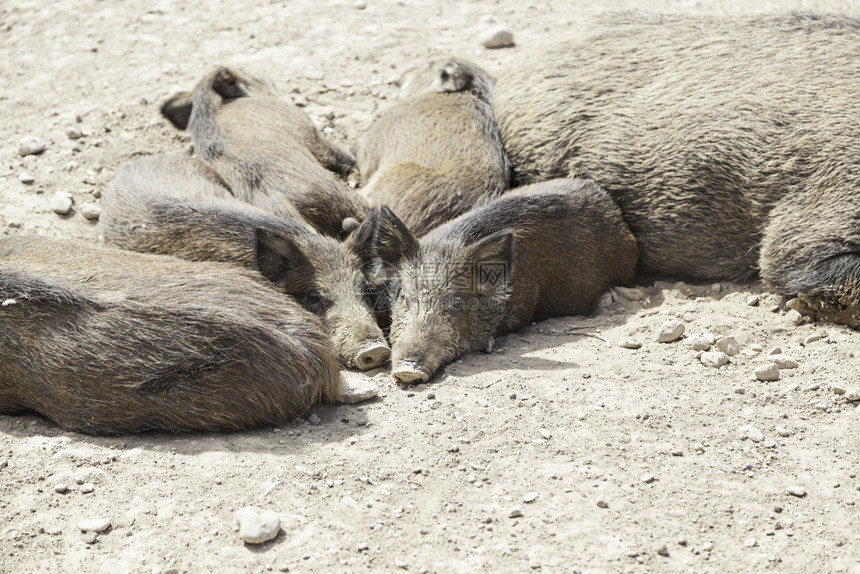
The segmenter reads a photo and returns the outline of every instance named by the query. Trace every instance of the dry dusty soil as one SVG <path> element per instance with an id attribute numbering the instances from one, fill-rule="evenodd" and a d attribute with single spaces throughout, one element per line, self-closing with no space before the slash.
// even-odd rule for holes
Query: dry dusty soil
<path id="1" fill-rule="evenodd" d="M 829 324 L 796 324 L 775 297 L 755 284 L 686 285 L 665 282 L 607 301 L 596 316 L 550 320 L 499 340 L 492 354 L 469 354 L 427 384 L 402 389 L 383 372 L 375 374 L 380 396 L 363 404 L 322 406 L 306 419 L 257 432 L 174 436 L 166 434 L 97 438 L 66 432 L 42 418 L 0 416 L 0 571 L 7 573 L 334 572 L 860 572 L 860 449 L 851 430 L 860 427 L 860 411 L 849 393 L 860 387 L 860 333 Z M 120 166 L 135 157 L 165 151 L 190 152 L 190 139 L 160 117 L 157 106 L 172 93 L 189 88 L 216 64 L 232 64 L 273 80 L 285 96 L 298 102 L 330 138 L 349 146 L 396 93 L 393 81 L 404 70 L 440 53 L 455 52 L 496 73 L 517 50 L 552 32 L 575 31 L 602 9 L 635 8 L 667 12 L 730 13 L 796 8 L 858 13 L 852 2 L 614 1 L 605 2 L 364 0 L 210 1 L 1 0 L 0 5 L 0 234 L 47 235 L 98 240 L 98 222 L 84 219 L 85 204 L 96 204 Z M 263 545 L 245 545 L 232 523 L 235 510 L 250 505 L 280 514 L 281 532 Z M 705 367 L 693 346 L 699 335 L 734 338 L 740 351 L 722 368 Z M 753 373 L 775 346 L 797 363 L 771 382 L 758 381 Z M 495 50 L 482 49 L 477 38 L 496 23 L 513 28 L 517 46 Z M 660 325 L 673 319 L 684 325 L 686 333 L 672 344 L 654 341 Z M 18 156 L 18 141 L 32 135 L 48 144 L 41 155 Z M 49 207 L 55 194 L 71 194 L 75 207 L 61 218 Z M 112 526 L 97 535 L 80 531 L 79 522 L 106 517 Z M 628 338 L 642 344 L 638 350 L 621 346 Z"/>

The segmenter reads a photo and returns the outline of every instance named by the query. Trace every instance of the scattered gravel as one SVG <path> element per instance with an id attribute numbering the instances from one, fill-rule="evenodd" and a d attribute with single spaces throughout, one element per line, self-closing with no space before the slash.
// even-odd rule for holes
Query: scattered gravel
<path id="1" fill-rule="evenodd" d="M 734 337 L 726 336 L 728 337 L 722 337 L 716 341 L 716 348 L 730 357 L 738 354 L 740 350 L 740 346 Z"/>
<path id="2" fill-rule="evenodd" d="M 720 368 L 729 362 L 729 356 L 725 353 L 718 351 L 711 351 L 707 352 L 703 352 L 700 358 L 701 363 L 707 367 Z"/>
<path id="3" fill-rule="evenodd" d="M 670 320 L 672 321 L 667 321 L 660 325 L 654 340 L 661 343 L 669 343 L 678 340 L 683 334 L 685 330 L 685 324 L 677 320 Z"/>
<path id="4" fill-rule="evenodd" d="M 46 143 L 42 140 L 32 135 L 28 135 L 20 139 L 18 143 L 18 152 L 20 156 L 36 155 L 44 152 L 47 147 Z"/>
<path id="5" fill-rule="evenodd" d="M 80 205 L 79 209 L 84 218 L 88 220 L 97 220 L 100 218 L 101 210 L 100 206 L 93 203 L 84 203 Z"/>
<path id="6" fill-rule="evenodd" d="M 691 337 L 688 341 L 690 348 L 696 351 L 707 351 L 711 348 L 711 343 L 702 335 L 698 335 Z"/>
<path id="7" fill-rule="evenodd" d="M 350 404 L 361 402 L 377 396 L 379 391 L 375 382 L 368 376 L 350 371 L 341 371 L 343 381 L 341 391 L 341 393 L 338 398 L 338 402 Z"/>
<path id="8" fill-rule="evenodd" d="M 505 26 L 496 26 L 482 32 L 478 40 L 482 46 L 489 49 L 494 49 L 514 46 L 514 38 L 513 31 L 509 28 Z"/>
<path id="9" fill-rule="evenodd" d="M 774 363 L 766 363 L 755 368 L 754 371 L 756 378 L 762 381 L 774 381 L 779 379 L 779 367 Z"/>
<path id="10" fill-rule="evenodd" d="M 95 518 L 93 519 L 86 519 L 78 522 L 77 527 L 83 532 L 92 532 L 99 533 L 104 531 L 111 527 L 111 520 L 108 518 Z"/>
<path id="11" fill-rule="evenodd" d="M 72 207 L 72 199 L 68 195 L 58 194 L 53 197 L 50 201 L 50 209 L 59 215 L 64 215 L 68 214 Z"/>
<path id="12" fill-rule="evenodd" d="M 234 517 L 235 522 L 239 524 L 239 536 L 244 542 L 252 544 L 260 544 L 276 537 L 280 529 L 280 518 L 278 514 L 270 510 L 262 510 L 252 507 L 243 507 L 235 512 Z"/>
<path id="13" fill-rule="evenodd" d="M 805 497 L 807 493 L 806 492 L 804 487 L 800 486 L 790 486 L 785 490 L 789 494 L 798 497 Z"/>

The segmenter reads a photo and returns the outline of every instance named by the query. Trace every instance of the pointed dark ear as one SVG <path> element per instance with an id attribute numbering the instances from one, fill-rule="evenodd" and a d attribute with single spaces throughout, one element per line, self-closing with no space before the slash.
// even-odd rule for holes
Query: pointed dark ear
<path id="1" fill-rule="evenodd" d="M 378 208 L 372 208 L 366 215 L 361 223 L 352 218 L 348 218 L 344 219 L 344 230 L 347 231 L 347 219 L 351 219 L 354 223 L 349 235 L 344 242 L 346 246 L 359 256 L 360 260 L 365 264 L 370 263 L 373 258 L 374 252 L 374 241 L 379 212 Z"/>
<path id="2" fill-rule="evenodd" d="M 395 266 L 403 259 L 411 257 L 418 250 L 418 240 L 392 210 L 386 206 L 382 206 L 376 218 L 374 248 L 377 257 L 384 263 Z"/>
<path id="3" fill-rule="evenodd" d="M 167 119 L 178 129 L 185 130 L 188 124 L 192 110 L 193 96 L 191 92 L 182 92 L 171 97 L 163 103 L 160 109 L 162 115 Z"/>
<path id="4" fill-rule="evenodd" d="M 289 276 L 300 267 L 307 264 L 307 259 L 303 251 L 293 238 L 269 229 L 260 227 L 255 230 L 254 246 L 255 254 L 255 264 L 259 272 L 265 277 L 290 292 L 290 283 Z"/>
<path id="5" fill-rule="evenodd" d="M 473 77 L 472 73 L 469 67 L 460 62 L 455 60 L 451 60 L 446 62 L 440 66 L 437 82 L 437 91 L 442 92 L 458 92 L 464 90 L 472 83 Z"/>
<path id="6" fill-rule="evenodd" d="M 466 247 L 467 260 L 471 260 L 474 264 L 475 280 L 478 294 L 484 296 L 498 296 L 507 294 L 510 290 L 514 264 L 514 234 L 512 230 L 501 230 L 476 241 Z"/>

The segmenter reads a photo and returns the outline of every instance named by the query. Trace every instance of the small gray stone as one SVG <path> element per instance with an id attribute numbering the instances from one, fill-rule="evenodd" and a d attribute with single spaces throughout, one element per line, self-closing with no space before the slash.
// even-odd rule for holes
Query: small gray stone
<path id="1" fill-rule="evenodd" d="M 65 195 L 55 195 L 50 202 L 50 206 L 52 210 L 59 215 L 64 215 L 68 214 L 71 209 L 72 205 L 72 199 Z"/>
<path id="2" fill-rule="evenodd" d="M 509 47 L 514 45 L 514 39 L 513 32 L 509 27 L 499 25 L 491 28 L 485 31 L 480 35 L 479 40 L 480 44 L 486 48 L 491 49 Z"/>
<path id="3" fill-rule="evenodd" d="M 791 495 L 802 498 L 806 496 L 806 492 L 804 487 L 794 485 L 796 486 L 791 486 L 787 487 L 786 492 Z"/>
<path id="4" fill-rule="evenodd" d="M 708 351 L 712 345 L 710 343 L 704 336 L 698 335 L 691 337 L 688 341 L 690 348 L 696 351 Z"/>
<path id="5" fill-rule="evenodd" d="M 260 544 L 276 537 L 280 529 L 280 518 L 278 514 L 269 510 L 260 510 L 253 507 L 243 507 L 235 512 L 234 519 L 239 525 L 239 536 L 244 542 L 252 544 Z"/>
<path id="6" fill-rule="evenodd" d="M 714 368 L 720 368 L 729 362 L 729 355 L 719 351 L 714 351 L 712 352 L 706 352 L 702 353 L 700 360 L 703 365 Z"/>
<path id="7" fill-rule="evenodd" d="M 766 363 L 755 368 L 754 371 L 756 378 L 762 381 L 774 381 L 779 379 L 779 367 L 774 363 Z"/>
<path id="8" fill-rule="evenodd" d="M 103 532 L 111 527 L 111 520 L 108 518 L 97 518 L 93 519 L 88 519 L 80 521 L 77 525 L 80 530 L 84 532 L 94 532 L 98 533 Z"/>
<path id="9" fill-rule="evenodd" d="M 655 340 L 662 343 L 668 343 L 676 341 L 683 335 L 685 328 L 684 324 L 682 322 L 675 320 L 670 320 L 661 324 L 656 335 Z"/>
<path id="10" fill-rule="evenodd" d="M 83 137 L 83 133 L 80 128 L 73 126 L 66 129 L 65 132 L 66 136 L 71 140 L 75 140 L 79 139 Z"/>
<path id="11" fill-rule="evenodd" d="M 45 142 L 34 136 L 25 136 L 18 141 L 18 152 L 20 156 L 36 155 L 42 153 L 47 148 Z"/>
<path id="12" fill-rule="evenodd" d="M 791 357 L 787 355 L 783 354 L 776 354 L 768 357 L 769 361 L 776 364 L 780 369 L 792 369 L 798 367 L 798 362 Z"/>
<path id="13" fill-rule="evenodd" d="M 341 371 L 343 381 L 338 401 L 344 403 L 352 404 L 364 401 L 372 398 L 378 395 L 378 388 L 374 381 L 365 375 L 348 371 Z"/>
<path id="14" fill-rule="evenodd" d="M 734 356 L 738 354 L 740 350 L 740 346 L 734 337 L 726 336 L 728 337 L 722 337 L 716 341 L 716 348 L 720 351 L 730 356 Z"/>
<path id="15" fill-rule="evenodd" d="M 79 208 L 82 215 L 88 220 L 96 220 L 100 218 L 101 208 L 97 205 L 93 203 L 82 203 Z"/>
<path id="16" fill-rule="evenodd" d="M 314 413 L 313 413 L 307 418 L 308 422 L 312 425 L 318 425 L 322 422 L 319 416 Z"/>

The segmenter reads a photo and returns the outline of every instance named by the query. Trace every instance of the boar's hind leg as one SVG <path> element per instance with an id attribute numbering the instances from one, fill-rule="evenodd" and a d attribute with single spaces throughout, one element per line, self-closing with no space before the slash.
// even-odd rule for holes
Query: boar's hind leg
<path id="1" fill-rule="evenodd" d="M 792 306 L 800 312 L 815 319 L 843 324 L 860 330 L 860 206 L 843 187 L 843 193 L 823 193 L 810 191 L 785 197 L 774 209 L 764 235 L 761 254 L 761 276 L 766 283 L 780 294 L 797 297 Z"/>

